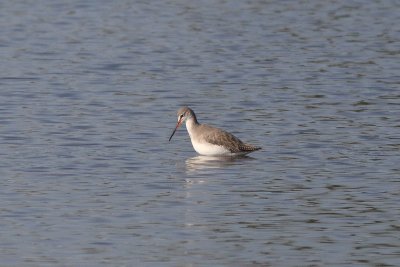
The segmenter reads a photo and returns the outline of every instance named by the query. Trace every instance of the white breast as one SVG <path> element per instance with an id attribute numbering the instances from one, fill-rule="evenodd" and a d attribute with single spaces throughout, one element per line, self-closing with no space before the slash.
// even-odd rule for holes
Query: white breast
<path id="1" fill-rule="evenodd" d="M 229 150 L 222 146 L 214 145 L 209 143 L 203 142 L 198 142 L 198 141 L 191 138 L 191 141 L 194 148 L 196 152 L 200 154 L 200 155 L 211 156 L 226 155 L 230 155 L 231 153 Z"/>

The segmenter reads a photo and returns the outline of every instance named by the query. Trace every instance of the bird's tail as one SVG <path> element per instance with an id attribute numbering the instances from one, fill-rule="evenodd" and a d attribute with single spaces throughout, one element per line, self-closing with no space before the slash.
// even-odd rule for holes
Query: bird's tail
<path id="1" fill-rule="evenodd" d="M 248 152 L 259 150 L 262 148 L 260 147 L 255 146 L 248 144 L 244 144 L 240 146 L 240 149 L 243 151 L 250 151 Z"/>

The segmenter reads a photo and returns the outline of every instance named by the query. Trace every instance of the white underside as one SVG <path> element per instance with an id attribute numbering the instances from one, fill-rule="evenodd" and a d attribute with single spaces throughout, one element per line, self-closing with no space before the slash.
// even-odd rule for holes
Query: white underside
<path id="1" fill-rule="evenodd" d="M 246 152 L 240 153 L 233 153 L 229 150 L 222 146 L 214 145 L 209 143 L 203 142 L 202 143 L 191 140 L 192 142 L 193 147 L 197 153 L 201 155 L 208 156 L 227 156 L 242 155 L 247 154 Z"/>
<path id="2" fill-rule="evenodd" d="M 194 141 L 196 140 L 191 140 L 192 142 L 193 147 L 197 153 L 198 153 L 201 155 L 211 156 L 224 155 L 228 155 L 232 154 L 229 150 L 222 146 L 215 145 L 208 143 L 204 142 L 202 143 Z"/>

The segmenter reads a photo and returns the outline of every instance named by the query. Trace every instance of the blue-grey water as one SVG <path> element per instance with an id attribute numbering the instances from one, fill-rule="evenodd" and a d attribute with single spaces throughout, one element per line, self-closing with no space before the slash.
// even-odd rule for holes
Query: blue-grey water
<path id="1" fill-rule="evenodd" d="M 0 266 L 400 266 L 400 1 L 177 1 L 42 1 L 2 1 L 0 7 Z M 230 159 L 213 159 L 196 156 L 184 126 L 167 142 L 176 122 L 176 109 L 187 104 L 195 110 L 199 120 L 230 131 L 243 140 L 264 148 L 246 158 Z"/>

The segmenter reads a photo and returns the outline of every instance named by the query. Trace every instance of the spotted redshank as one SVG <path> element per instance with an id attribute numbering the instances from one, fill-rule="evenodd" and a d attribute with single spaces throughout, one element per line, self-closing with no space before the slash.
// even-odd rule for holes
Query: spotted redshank
<path id="1" fill-rule="evenodd" d="M 227 156 L 244 155 L 260 149 L 262 147 L 257 147 L 243 142 L 233 135 L 221 129 L 204 124 L 198 123 L 195 113 L 188 107 L 182 107 L 177 111 L 178 121 L 176 126 L 169 139 L 169 142 L 178 128 L 186 121 L 186 127 L 190 137 L 193 146 L 196 152 L 202 155 L 211 156 Z"/>

